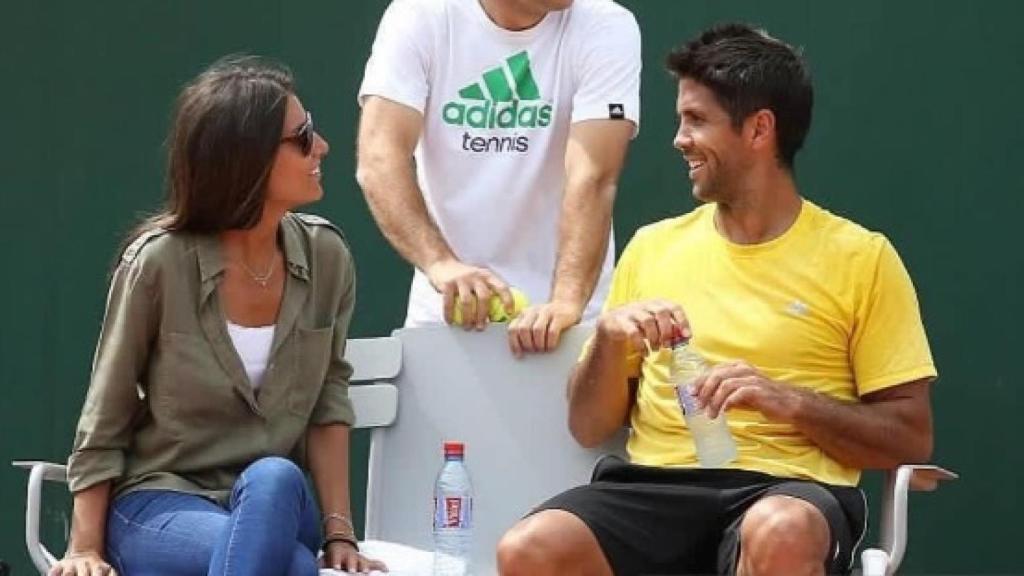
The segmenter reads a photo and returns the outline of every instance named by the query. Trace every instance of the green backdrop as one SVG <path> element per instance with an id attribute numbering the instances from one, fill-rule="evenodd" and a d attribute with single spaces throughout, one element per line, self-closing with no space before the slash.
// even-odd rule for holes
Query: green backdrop
<path id="1" fill-rule="evenodd" d="M 1013 417 L 1021 411 L 1012 356 L 1024 343 L 1015 323 L 1024 318 L 1019 295 L 1024 265 L 1015 227 L 1021 209 L 1024 114 L 1024 37 L 1019 30 L 1024 4 L 1011 0 L 886 2 L 630 0 L 644 35 L 643 128 L 632 148 L 616 206 L 616 230 L 621 245 L 639 225 L 692 207 L 682 162 L 672 147 L 675 87 L 660 65 L 667 49 L 712 23 L 736 19 L 760 24 L 804 49 L 816 77 L 817 99 L 814 126 L 805 152 L 798 158 L 799 180 L 805 196 L 890 236 L 914 277 L 941 377 L 934 390 L 937 442 L 935 460 L 962 473 L 963 479 L 937 493 L 913 498 L 907 573 L 1024 573 L 1012 543 L 1023 508 L 1015 492 L 1024 467 Z M 0 329 L 0 406 L 0 554 L 21 574 L 32 573 L 22 545 L 24 474 L 2 464 L 16 458 L 65 458 L 86 386 L 105 295 L 106 272 L 122 234 L 142 214 L 155 208 L 162 196 L 163 141 L 172 100 L 181 84 L 217 57 L 232 51 L 274 55 L 294 67 L 303 99 L 334 148 L 324 165 L 326 198 L 313 208 L 343 226 L 352 244 L 360 274 L 359 304 L 353 327 L 354 336 L 385 335 L 402 321 L 409 270 L 382 239 L 354 182 L 353 152 L 357 85 L 384 2 L 251 0 L 195 1 L 115 0 L 99 3 L 39 0 L 10 0 L 0 19 L 0 111 L 0 211 L 2 215 L 3 325 Z M 359 436 L 353 458 L 355 494 L 365 486 L 366 436 Z M 42 524 L 50 537 L 63 531 L 67 512 L 58 506 L 47 511 Z"/>

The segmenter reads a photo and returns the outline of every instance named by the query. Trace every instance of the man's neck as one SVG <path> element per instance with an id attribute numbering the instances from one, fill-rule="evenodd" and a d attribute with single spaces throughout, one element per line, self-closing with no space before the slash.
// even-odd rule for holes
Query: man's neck
<path id="1" fill-rule="evenodd" d="M 546 15 L 546 11 L 539 11 L 529 10 L 520 5 L 516 0 L 478 0 L 485 13 L 499 27 L 512 31 L 519 31 L 531 28 L 539 23 Z"/>
<path id="2" fill-rule="evenodd" d="M 796 220 L 800 213 L 802 200 L 790 173 L 782 169 L 756 178 L 756 184 L 745 187 L 742 193 L 727 202 L 719 202 L 716 207 L 715 222 L 717 230 L 727 239 L 736 244 L 758 244 L 767 242 L 784 234 Z"/>

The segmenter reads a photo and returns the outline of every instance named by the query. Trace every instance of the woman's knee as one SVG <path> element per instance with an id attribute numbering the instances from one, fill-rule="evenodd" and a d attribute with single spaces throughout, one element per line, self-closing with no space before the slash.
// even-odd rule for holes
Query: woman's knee
<path id="1" fill-rule="evenodd" d="M 242 474 L 246 484 L 258 486 L 261 490 L 273 493 L 292 492 L 300 495 L 307 489 L 305 476 L 300 468 L 294 463 L 286 458 L 276 457 L 265 457 L 254 462 L 245 469 Z"/>

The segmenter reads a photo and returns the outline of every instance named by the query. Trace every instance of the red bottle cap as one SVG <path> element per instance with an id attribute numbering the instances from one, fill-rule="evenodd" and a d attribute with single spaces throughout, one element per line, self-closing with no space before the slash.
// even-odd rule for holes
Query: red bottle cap
<path id="1" fill-rule="evenodd" d="M 670 341 L 670 345 L 674 347 L 682 344 L 686 344 L 689 339 L 684 337 L 681 326 L 677 324 L 674 324 Z"/>
<path id="2" fill-rule="evenodd" d="M 445 441 L 443 444 L 443 449 L 445 457 L 463 457 L 465 452 L 464 443 L 456 441 Z"/>

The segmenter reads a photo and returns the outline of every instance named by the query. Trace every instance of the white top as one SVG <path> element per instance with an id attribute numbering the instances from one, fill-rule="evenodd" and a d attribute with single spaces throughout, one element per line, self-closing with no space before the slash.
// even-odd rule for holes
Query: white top
<path id="1" fill-rule="evenodd" d="M 552 12 L 528 31 L 508 31 L 491 22 L 477 0 L 393 0 L 383 15 L 359 91 L 360 101 L 374 94 L 416 109 L 424 115 L 423 133 L 415 151 L 418 183 L 424 194 L 427 209 L 457 257 L 466 263 L 488 267 L 536 303 L 549 300 L 558 243 L 558 227 L 564 183 L 564 155 L 571 123 L 594 119 L 625 118 L 639 127 L 640 31 L 631 12 L 609 0 L 576 0 L 568 10 Z M 442 300 L 421 271 L 416 270 L 411 289 L 406 326 L 443 322 Z M 610 240 L 598 284 L 583 318 L 595 318 L 606 296 L 614 258 L 614 242 Z"/>
<path id="2" fill-rule="evenodd" d="M 238 325 L 226 320 L 229 335 L 242 362 L 250 384 L 254 391 L 258 390 L 268 364 L 276 325 L 249 327 Z"/>

